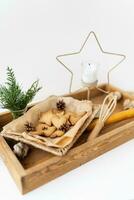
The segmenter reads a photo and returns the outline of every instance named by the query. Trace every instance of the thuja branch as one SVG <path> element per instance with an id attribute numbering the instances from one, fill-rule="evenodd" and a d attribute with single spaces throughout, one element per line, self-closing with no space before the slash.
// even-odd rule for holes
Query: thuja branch
<path id="1" fill-rule="evenodd" d="M 41 88 L 40 86 L 39 88 L 39 80 L 36 80 L 27 91 L 23 91 L 20 85 L 17 81 L 13 70 L 12 68 L 8 67 L 7 70 L 7 80 L 4 85 L 0 85 L 0 102 L 2 107 L 8 109 L 12 111 L 21 110 L 25 108 L 29 102 L 31 102 L 37 93 Z"/>

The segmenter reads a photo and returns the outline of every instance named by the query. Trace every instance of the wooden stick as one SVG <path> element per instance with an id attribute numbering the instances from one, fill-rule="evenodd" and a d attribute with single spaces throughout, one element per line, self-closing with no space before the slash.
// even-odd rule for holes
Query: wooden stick
<path id="1" fill-rule="evenodd" d="M 96 124 L 89 137 L 88 140 L 92 140 L 97 137 L 97 136 L 103 127 L 104 126 L 104 122 L 100 120 L 98 120 Z"/>

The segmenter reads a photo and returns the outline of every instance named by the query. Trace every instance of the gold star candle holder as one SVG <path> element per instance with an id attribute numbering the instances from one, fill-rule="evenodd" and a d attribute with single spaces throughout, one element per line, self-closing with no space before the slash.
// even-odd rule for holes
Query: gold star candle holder
<path id="1" fill-rule="evenodd" d="M 107 83 L 109 86 L 110 82 L 110 75 L 112 71 L 116 68 L 125 60 L 126 56 L 122 54 L 108 52 L 103 50 L 103 49 L 96 35 L 93 31 L 91 31 L 86 38 L 79 51 L 65 54 L 59 55 L 56 57 L 57 61 L 71 74 L 69 89 L 70 94 L 72 91 L 72 85 L 75 80 L 74 81 L 74 76 L 77 78 L 76 74 L 77 73 L 72 70 L 72 65 L 65 61 L 64 58 L 73 58 L 73 61 L 77 61 L 77 66 L 74 67 L 78 67 L 78 63 L 80 67 L 83 60 L 82 55 L 86 55 L 86 59 L 84 60 L 92 60 L 95 62 L 101 62 L 101 67 L 103 66 L 102 57 L 106 57 L 107 61 L 105 64 L 107 66 L 108 70 L 106 74 Z M 87 46 L 87 44 L 91 37 L 95 42 L 96 49 L 94 48 L 93 47 L 93 51 L 97 52 L 97 54 L 91 58 L 92 50 L 87 54 L 85 54 L 85 49 L 88 49 L 92 46 Z M 109 92 L 104 90 L 98 86 L 99 78 L 98 76 L 96 83 L 96 88 L 101 91 L 105 93 L 107 93 Z M 87 84 L 84 88 L 88 90 L 87 98 L 89 98 L 89 88 Z M 113 61 L 115 57 L 118 58 L 118 62 L 117 60 L 113 62 Z M 109 65 L 109 61 L 112 59 L 112 64 Z M 101 69 L 104 74 L 105 74 L 102 69 Z M 79 79 L 81 79 L 80 77 Z M 104 61 L 104 58 L 103 59 Z"/>

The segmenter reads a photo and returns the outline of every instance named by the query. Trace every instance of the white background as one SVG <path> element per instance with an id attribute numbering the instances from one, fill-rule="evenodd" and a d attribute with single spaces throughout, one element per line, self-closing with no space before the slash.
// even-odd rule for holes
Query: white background
<path id="1" fill-rule="evenodd" d="M 70 76 L 61 65 L 57 63 L 55 57 L 60 54 L 78 50 L 83 42 L 89 31 L 95 30 L 104 50 L 112 52 L 122 53 L 127 56 L 127 60 L 116 71 L 112 73 L 112 83 L 126 90 L 134 90 L 134 72 L 133 68 L 134 62 L 134 2 L 133 0 L 55 0 L 0 0 L 0 84 L 5 80 L 5 71 L 7 66 L 12 66 L 18 79 L 23 85 L 25 90 L 36 78 L 40 78 L 40 82 L 43 87 L 42 91 L 37 96 L 35 100 L 38 100 L 52 94 L 62 94 L 68 92 Z M 31 200 L 44 198 L 48 200 L 69 199 L 116 200 L 134 200 L 134 141 L 133 140 L 125 144 L 84 165 L 24 196 L 20 195 L 6 168 L 2 162 L 0 162 L 0 199 L 15 199 L 13 200 L 26 199 Z"/>

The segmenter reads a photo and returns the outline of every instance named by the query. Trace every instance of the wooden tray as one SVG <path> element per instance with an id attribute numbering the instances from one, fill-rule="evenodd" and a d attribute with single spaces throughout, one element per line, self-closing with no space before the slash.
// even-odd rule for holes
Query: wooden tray
<path id="1" fill-rule="evenodd" d="M 57 177 L 62 175 L 71 170 L 85 163 L 114 148 L 119 145 L 124 143 L 133 138 L 134 138 L 134 121 L 133 123 L 134 118 L 126 120 L 104 127 L 99 136 L 92 143 L 86 142 L 87 138 L 90 133 L 86 130 L 83 134 L 75 144 L 71 150 L 65 156 L 61 157 L 55 156 L 51 154 L 41 150 L 34 148 L 32 148 L 30 152 L 26 158 L 20 161 L 17 158 L 14 154 L 11 149 L 14 142 L 10 140 L 6 140 L 0 136 L 0 154 L 16 183 L 21 193 L 24 194 L 38 187 L 43 184 L 48 182 Z M 106 95 L 99 91 L 95 88 L 90 89 L 91 100 L 95 103 L 101 103 Z M 1 128 L 6 124 L 12 120 L 11 113 L 4 113 L 0 115 L 0 124 Z M 87 93 L 86 91 L 79 91 L 67 96 L 71 96 L 78 99 L 86 99 Z M 115 112 L 122 110 L 122 104 L 124 98 L 128 98 L 132 99 L 134 98 L 124 92 L 123 92 L 123 99 L 119 101 Z M 118 89 L 112 86 L 108 88 L 112 91 L 116 91 L 120 89 Z M 103 85 L 102 88 L 108 89 L 107 85 Z"/>

